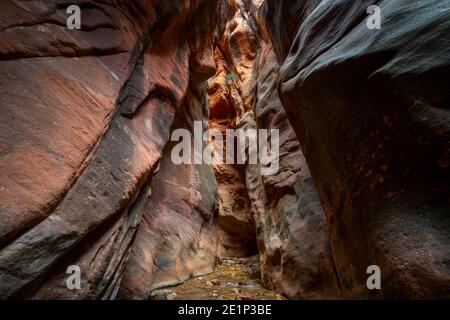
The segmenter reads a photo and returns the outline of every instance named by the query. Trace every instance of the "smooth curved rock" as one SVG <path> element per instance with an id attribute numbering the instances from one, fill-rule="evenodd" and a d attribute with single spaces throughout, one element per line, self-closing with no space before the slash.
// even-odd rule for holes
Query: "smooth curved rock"
<path id="1" fill-rule="evenodd" d="M 254 113 L 254 121 L 251 116 L 244 126 L 270 130 L 279 129 L 280 145 L 279 170 L 275 175 L 261 176 L 261 165 L 248 165 L 246 175 L 247 185 L 256 222 L 261 263 L 261 273 L 265 284 L 270 288 L 283 292 L 287 297 L 297 299 L 334 299 L 342 297 L 335 269 L 330 242 L 328 222 L 300 146 L 281 103 L 277 91 L 278 65 L 271 44 L 262 42 L 254 71 L 256 78 Z"/>
<path id="2" fill-rule="evenodd" d="M 382 13 L 381 30 L 369 30 L 366 25 L 367 9 L 374 1 L 302 1 L 298 6 L 292 1 L 267 0 L 261 12 L 265 15 L 267 27 L 281 62 L 279 90 L 281 99 L 301 144 L 330 223 L 334 257 L 338 276 L 346 298 L 450 298 L 450 258 L 449 151 L 449 106 L 450 53 L 448 44 L 450 40 L 449 3 L 445 1 L 414 2 L 405 0 L 393 1 L 375 1 Z M 366 286 L 367 268 L 371 265 L 379 265 L 382 275 L 382 290 L 368 290 Z M 297 30 L 286 35 L 286 30 Z"/>
<path id="3" fill-rule="evenodd" d="M 207 79 L 198 76 L 210 70 L 210 66 L 200 61 L 223 31 L 229 12 L 228 4 L 221 1 L 190 1 L 150 2 L 142 0 L 118 5 L 115 1 L 69 1 L 80 5 L 83 14 L 81 30 L 68 30 L 65 25 L 67 2 L 61 1 L 57 4 L 27 1 L 3 1 L 0 19 L 0 58 L 2 98 L 1 159 L 0 243 L 0 298 L 23 297 L 77 299 L 114 298 L 117 293 L 141 212 L 136 206 L 142 189 L 154 172 L 168 139 L 175 112 L 185 102 L 191 77 L 197 77 L 199 85 Z M 69 290 L 65 285 L 66 267 L 73 264 L 82 267 L 82 290 Z"/>

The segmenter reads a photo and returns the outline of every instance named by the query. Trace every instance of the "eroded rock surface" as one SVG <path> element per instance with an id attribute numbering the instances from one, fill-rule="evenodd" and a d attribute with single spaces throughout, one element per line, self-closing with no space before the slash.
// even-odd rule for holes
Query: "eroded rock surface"
<path id="1" fill-rule="evenodd" d="M 261 11 L 281 65 L 279 80 L 280 97 L 301 144 L 328 218 L 337 273 L 345 298 L 450 298 L 450 229 L 449 116 L 448 112 L 449 100 L 450 26 L 448 1 L 286 1 L 266 0 Z M 366 286 L 367 275 L 366 270 L 370 265 L 379 265 L 382 275 L 382 290 L 368 290 Z M 381 30 L 369 30 L 366 25 L 367 7 L 377 4 L 382 12 Z"/>
<path id="2" fill-rule="evenodd" d="M 212 71 L 207 54 L 211 54 L 215 39 L 220 37 L 230 10 L 227 3 L 222 1 L 180 1 L 165 2 L 70 1 L 70 4 L 79 4 L 83 13 L 82 30 L 70 30 L 65 27 L 67 2 L 1 1 L 0 68 L 2 106 L 0 134 L 1 142 L 0 251 L 0 297 L 73 298 L 116 298 L 135 232 L 145 212 L 149 180 L 153 177 L 169 135 L 176 110 L 192 95 L 201 95 L 194 86 L 207 90 L 203 83 Z M 82 290 L 68 290 L 64 282 L 66 267 L 71 264 L 80 266 L 82 273 Z M 197 198 L 192 215 L 212 214 L 210 199 Z M 194 246 L 202 241 L 199 233 L 204 222 L 203 217 L 194 217 L 192 221 Z M 214 266 L 215 258 L 202 262 Z M 137 298 L 145 298 L 140 292 L 135 292 Z M 195 179 L 195 187 L 203 184 Z M 192 76 L 198 79 L 195 83 L 191 81 Z"/>
<path id="3" fill-rule="evenodd" d="M 164 150 L 159 169 L 145 189 L 145 197 L 139 205 L 143 216 L 140 224 L 131 250 L 131 254 L 120 289 L 120 298 L 128 299 L 133 298 L 148 298 L 151 291 L 155 289 L 180 283 L 192 277 L 209 273 L 213 271 L 218 259 L 218 238 L 216 226 L 219 206 L 217 192 L 217 186 L 212 166 L 205 164 L 186 164 L 180 165 L 174 164 L 172 157 L 173 147 L 178 142 L 169 142 Z M 203 123 L 203 130 L 207 130 L 208 109 L 205 78 L 201 78 L 202 86 L 193 79 L 184 103 L 180 108 L 173 125 L 173 129 L 185 129 L 193 133 L 192 124 L 196 121 Z M 214 72 L 214 60 L 210 59 L 212 72 Z"/>
<path id="4" fill-rule="evenodd" d="M 219 186 L 219 193 L 223 198 L 239 185 L 240 193 L 248 194 L 250 208 L 245 209 L 253 215 L 251 222 L 255 224 L 261 263 L 261 273 L 264 284 L 274 290 L 279 290 L 291 298 L 336 298 L 341 296 L 335 272 L 331 251 L 329 231 L 325 215 L 297 139 L 278 96 L 277 89 L 278 71 L 279 67 L 269 38 L 264 36 L 257 21 L 256 9 L 260 5 L 259 1 L 251 2 L 237 1 L 238 11 L 228 24 L 222 40 L 215 56 L 219 72 L 209 81 L 211 102 L 210 126 L 223 132 L 228 128 L 279 130 L 280 146 L 279 169 L 275 174 L 262 176 L 260 165 L 246 164 L 244 171 L 240 165 L 217 165 L 215 171 Z M 235 179 L 226 179 L 224 173 L 234 170 L 229 168 L 234 168 L 235 172 L 243 171 L 240 175 L 244 181 L 244 187 Z M 235 218 L 241 215 L 242 207 L 229 210 Z M 235 243 L 243 244 L 242 231 L 233 238 Z M 240 198 L 230 197 L 234 205 Z M 219 226 L 223 217 L 219 214 Z M 253 151 L 258 146 L 251 145 Z M 230 224 L 232 229 L 237 223 Z"/>
<path id="5" fill-rule="evenodd" d="M 240 120 L 247 110 L 251 110 L 253 98 L 253 65 L 256 52 L 257 40 L 252 30 L 245 19 L 244 13 L 241 9 L 242 2 L 238 0 L 236 13 L 228 22 L 223 36 L 214 54 L 217 67 L 216 75 L 208 81 L 208 92 L 210 100 L 210 112 L 209 127 L 223 135 L 223 164 L 214 163 L 214 169 L 218 184 L 218 190 L 220 201 L 218 224 L 220 238 L 221 256 L 226 257 L 241 257 L 257 253 L 255 226 L 245 181 L 245 163 L 237 164 L 237 158 L 233 158 L 233 163 L 228 163 L 226 153 L 227 143 L 234 143 L 225 137 L 227 130 L 238 129 Z"/>
<path id="6" fill-rule="evenodd" d="M 339 298 L 341 294 L 335 271 L 331 249 L 329 229 L 325 214 L 299 143 L 279 99 L 276 87 L 279 66 L 270 43 L 262 42 L 255 69 L 256 79 L 254 117 L 249 119 L 247 126 L 266 130 L 279 129 L 279 169 L 274 175 L 261 176 L 261 165 L 248 165 L 247 170 L 247 184 L 257 225 L 259 246 L 261 253 L 261 272 L 265 283 L 268 287 L 281 290 L 287 297 L 301 299 L 332 299 Z"/>

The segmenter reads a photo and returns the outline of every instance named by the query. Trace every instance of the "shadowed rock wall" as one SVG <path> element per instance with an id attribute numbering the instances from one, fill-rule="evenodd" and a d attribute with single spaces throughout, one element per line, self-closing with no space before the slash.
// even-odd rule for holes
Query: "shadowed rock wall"
<path id="1" fill-rule="evenodd" d="M 234 165 L 224 165 L 216 166 L 215 171 L 219 186 L 219 195 L 228 194 L 243 183 L 235 179 L 230 181 L 224 178 L 225 168 L 239 172 L 244 171 L 239 175 L 244 181 L 244 187 L 239 187 L 239 192 L 248 195 L 250 205 L 243 207 L 230 209 L 228 215 L 232 215 L 236 218 L 242 215 L 243 210 L 253 215 L 251 220 L 255 225 L 261 264 L 261 273 L 264 284 L 271 289 L 280 291 L 290 298 L 333 298 L 340 297 L 340 290 L 336 277 L 331 252 L 329 231 L 325 215 L 297 139 L 277 94 L 278 64 L 269 38 L 261 32 L 257 20 L 256 10 L 260 2 L 237 1 L 237 12 L 227 25 L 224 35 L 215 55 L 218 71 L 215 77 L 209 81 L 209 91 L 211 99 L 210 126 L 224 132 L 226 128 L 257 129 L 268 130 L 275 129 L 279 130 L 280 142 L 279 170 L 275 175 L 261 176 L 260 165 L 248 164 L 244 166 Z M 243 240 L 245 232 L 240 232 L 234 235 L 233 242 L 242 246 L 249 242 Z M 235 204 L 239 198 L 232 196 L 230 203 Z M 256 151 L 257 146 L 251 144 L 250 148 Z M 219 227 L 221 218 L 219 214 Z"/>
<path id="2" fill-rule="evenodd" d="M 331 233 L 334 260 L 344 296 L 348 298 L 450 298 L 450 209 L 449 136 L 450 16 L 449 1 L 311 1 L 288 1 L 266 0 L 260 10 L 281 65 L 278 89 L 281 100 L 300 142 L 327 215 Z M 366 268 L 372 264 L 381 267 L 382 290 L 368 290 L 366 286 Z M 367 7 L 376 4 L 381 10 L 382 22 L 380 30 L 369 30 L 366 25 Z"/>
<path id="3" fill-rule="evenodd" d="M 278 96 L 276 88 L 279 66 L 276 61 L 270 42 L 266 43 L 262 41 L 255 68 L 256 80 L 254 112 L 254 120 L 249 118 L 248 126 L 266 130 L 279 129 L 279 170 L 275 175 L 260 176 L 260 165 L 249 165 L 247 169 L 247 183 L 258 228 L 258 238 L 261 255 L 261 270 L 264 282 L 268 287 L 280 290 L 288 297 L 299 299 L 335 299 L 341 295 L 331 251 L 329 228 L 324 211 L 299 144 Z"/>

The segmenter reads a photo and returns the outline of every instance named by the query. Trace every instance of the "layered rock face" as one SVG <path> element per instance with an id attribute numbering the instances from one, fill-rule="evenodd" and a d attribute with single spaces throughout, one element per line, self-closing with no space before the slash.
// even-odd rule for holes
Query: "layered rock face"
<path id="1" fill-rule="evenodd" d="M 272 289 L 281 291 L 290 298 L 334 298 L 341 297 L 331 254 L 330 239 L 326 218 L 297 139 L 277 94 L 278 65 L 269 38 L 264 39 L 256 20 L 256 9 L 260 4 L 257 0 L 253 3 L 237 1 L 238 10 L 228 24 L 220 45 L 215 54 L 219 72 L 209 81 L 211 102 L 210 126 L 224 132 L 225 128 L 258 129 L 265 130 L 278 129 L 280 138 L 280 150 L 279 169 L 275 175 L 261 176 L 260 164 L 247 164 L 244 171 L 240 176 L 245 182 L 245 187 L 241 187 L 241 182 L 237 179 L 225 179 L 225 168 L 233 168 L 236 173 L 242 165 L 217 165 L 215 171 L 219 186 L 219 195 L 224 198 L 238 188 L 240 193 L 248 193 L 251 208 L 231 209 L 226 214 L 231 215 L 236 221 L 242 214 L 242 209 L 252 213 L 255 224 L 261 263 L 261 272 L 264 284 Z M 245 244 L 240 233 L 234 237 L 234 243 Z M 230 197 L 233 202 L 228 207 L 232 207 L 240 198 Z M 219 214 L 219 225 L 222 218 L 223 214 Z"/>
<path id="2" fill-rule="evenodd" d="M 178 184 L 176 174 L 166 177 L 173 170 L 167 160 L 167 143 L 176 111 L 179 126 L 188 126 L 193 118 L 207 119 L 205 108 L 206 87 L 204 81 L 213 73 L 211 61 L 214 42 L 221 37 L 230 9 L 224 1 L 141 1 L 128 2 L 104 1 L 61 1 L 55 2 L 1 1 L 0 54 L 2 108 L 0 134 L 1 155 L 0 236 L 0 298 L 113 298 L 117 296 L 130 254 L 147 259 L 137 262 L 132 259 L 126 273 L 145 274 L 142 283 L 123 282 L 124 297 L 145 298 L 152 286 L 212 269 L 215 264 L 214 231 L 212 225 L 216 208 L 215 183 L 211 167 L 185 168 L 184 187 Z M 82 12 L 82 30 L 69 30 L 66 26 L 66 8 L 71 4 L 79 4 Z M 81 270 L 81 290 L 69 290 L 64 282 L 68 265 L 78 265 Z M 189 220 L 189 224 L 176 228 L 174 219 Z M 158 162 L 167 172 L 157 172 Z M 169 241 L 175 251 L 165 250 Z M 178 237 L 179 247 L 172 241 Z M 150 260 L 151 264 L 139 265 Z"/>
<path id="3" fill-rule="evenodd" d="M 216 228 L 218 208 L 217 186 L 212 166 L 205 164 L 190 164 L 176 165 L 172 159 L 172 154 L 176 141 L 167 144 L 163 153 L 158 172 L 154 176 L 141 194 L 146 198 L 136 205 L 137 210 L 141 210 L 143 216 L 140 224 L 131 250 L 131 254 L 120 289 L 120 297 L 125 299 L 149 297 L 152 290 L 169 285 L 177 284 L 191 277 L 206 274 L 212 272 L 218 259 L 218 236 Z M 197 79 L 192 80 L 184 103 L 178 111 L 172 129 L 186 129 L 193 134 L 193 121 L 199 121 L 203 123 L 203 130 L 207 130 L 208 108 L 206 101 L 206 85 L 204 76 L 208 77 L 214 74 L 214 61 L 212 57 L 207 61 L 211 62 L 209 72 Z M 192 150 L 195 142 L 192 141 Z"/>
<path id="4" fill-rule="evenodd" d="M 281 100 L 300 142 L 329 221 L 334 259 L 344 298 L 450 298 L 450 272 L 449 131 L 448 96 L 450 54 L 449 50 L 450 34 L 449 5 L 447 1 L 416 2 L 412 1 L 286 1 L 266 0 L 261 11 L 281 65 L 278 88 Z M 366 286 L 367 275 L 366 270 L 370 265 L 377 265 L 381 268 L 382 290 L 368 290 Z M 376 3 L 381 11 L 381 29 L 369 30 L 366 25 L 367 7 Z"/>
<path id="5" fill-rule="evenodd" d="M 281 290 L 287 297 L 301 299 L 316 299 L 339 298 L 341 295 L 338 281 L 336 277 L 331 251 L 329 230 L 325 214 L 298 141 L 278 96 L 276 86 L 279 66 L 270 43 L 261 42 L 261 47 L 257 58 L 254 112 L 254 125 L 250 120 L 248 125 L 260 129 L 279 129 L 279 171 L 273 175 L 261 176 L 260 165 L 249 165 L 247 169 L 247 183 L 258 228 L 258 237 L 261 260 L 261 270 L 265 284 L 271 288 Z"/>
<path id="6" fill-rule="evenodd" d="M 217 130 L 224 137 L 223 148 L 223 163 L 214 163 L 215 175 L 217 179 L 220 202 L 218 221 L 218 225 L 220 237 L 221 256 L 233 256 L 237 257 L 246 256 L 257 253 L 257 247 L 254 221 L 245 181 L 245 164 L 237 164 L 237 158 L 233 159 L 233 163 L 227 163 L 226 155 L 227 143 L 234 142 L 226 140 L 226 131 L 239 128 L 241 119 L 247 111 L 251 110 L 253 98 L 253 65 L 256 52 L 257 40 L 248 24 L 239 8 L 227 24 L 224 34 L 214 54 L 217 70 L 215 76 L 208 81 L 208 92 L 210 100 L 210 112 L 209 127 L 213 130 Z M 235 6 L 241 6 L 242 2 L 238 1 Z"/>

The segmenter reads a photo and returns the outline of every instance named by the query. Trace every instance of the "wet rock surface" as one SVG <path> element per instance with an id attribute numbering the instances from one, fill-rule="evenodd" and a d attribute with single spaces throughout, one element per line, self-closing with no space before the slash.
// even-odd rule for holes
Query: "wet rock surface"
<path id="1" fill-rule="evenodd" d="M 255 101 L 253 110 L 254 118 L 249 117 L 245 125 L 249 128 L 256 128 L 264 130 L 279 129 L 279 170 L 274 174 L 261 177 L 261 165 L 248 165 L 246 169 L 246 182 L 258 232 L 257 235 L 261 258 L 261 270 L 264 283 L 268 288 L 281 290 L 287 297 L 297 299 L 335 299 L 342 296 L 335 271 L 327 219 L 298 140 L 279 98 L 276 88 L 279 66 L 276 61 L 271 44 L 261 41 L 261 47 L 256 58 L 255 73 Z"/>
<path id="2" fill-rule="evenodd" d="M 263 287 L 260 281 L 259 262 L 258 256 L 251 257 L 233 258 L 227 258 L 222 261 L 212 273 L 204 276 L 191 279 L 178 286 L 166 288 L 164 288 L 172 293 L 166 295 L 173 297 L 174 300 L 283 300 L 285 299 L 280 293 L 268 290 Z M 160 299 L 161 293 L 156 298 Z"/>

